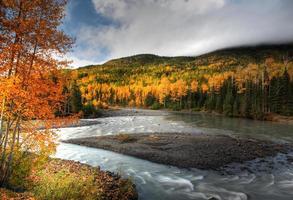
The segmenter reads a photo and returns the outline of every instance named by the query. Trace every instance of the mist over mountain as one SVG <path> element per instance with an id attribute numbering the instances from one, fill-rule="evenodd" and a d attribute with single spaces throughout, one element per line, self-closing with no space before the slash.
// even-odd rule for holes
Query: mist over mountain
<path id="1" fill-rule="evenodd" d="M 64 26 L 68 32 L 76 37 L 76 47 L 72 53 L 67 56 L 74 61 L 73 66 L 82 66 L 90 64 L 101 63 L 111 59 L 129 56 L 139 54 L 152 54 L 164 56 L 196 56 L 220 49 L 238 46 L 268 44 L 278 44 L 293 41 L 293 27 L 292 23 L 293 13 L 293 1 L 289 0 L 176 0 L 169 1 L 162 0 L 78 0 L 70 2 L 67 11 L 68 16 L 65 21 Z"/>

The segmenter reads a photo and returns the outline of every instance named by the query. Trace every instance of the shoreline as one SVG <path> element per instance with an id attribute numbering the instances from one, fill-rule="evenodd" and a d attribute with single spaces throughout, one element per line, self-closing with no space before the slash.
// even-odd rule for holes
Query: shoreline
<path id="1" fill-rule="evenodd" d="M 222 135 L 192 134 L 172 133 L 155 133 L 153 134 L 126 134 L 103 136 L 83 138 L 70 139 L 62 142 L 97 148 L 104 149 L 154 162 L 160 164 L 171 165 L 184 168 L 195 168 L 209 170 L 217 170 L 228 164 L 234 163 L 238 163 L 268 156 L 274 156 L 278 153 L 285 153 L 289 150 L 288 145 L 275 143 L 267 141 Z"/>
<path id="2" fill-rule="evenodd" d="M 183 110 L 176 111 L 168 109 L 163 109 L 153 110 L 148 108 L 126 107 L 122 107 L 119 106 L 115 107 L 111 107 L 107 109 L 102 109 L 101 112 L 101 116 L 96 118 L 110 117 L 121 116 L 137 116 L 135 115 L 144 116 L 155 116 L 160 115 L 181 114 L 187 114 L 191 115 L 206 114 L 214 116 L 220 116 L 230 118 L 224 115 L 220 113 L 213 111 L 196 111 L 183 109 Z M 270 122 L 284 124 L 292 124 L 293 126 L 293 116 L 285 116 L 271 113 L 267 115 L 265 119 L 262 120 L 249 118 L 241 117 L 230 117 L 232 118 L 245 119 L 247 120 L 260 121 Z"/>

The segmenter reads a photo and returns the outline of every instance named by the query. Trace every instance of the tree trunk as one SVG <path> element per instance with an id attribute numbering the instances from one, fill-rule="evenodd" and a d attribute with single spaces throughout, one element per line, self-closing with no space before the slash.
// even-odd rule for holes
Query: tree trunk
<path id="1" fill-rule="evenodd" d="M 1 111 L 0 124 L 0 147 L 2 143 L 3 131 L 3 127 L 4 121 L 3 123 L 4 118 L 5 104 L 6 100 L 5 96 L 2 101 Z"/>
<path id="2" fill-rule="evenodd" d="M 20 119 L 19 121 L 19 116 L 16 121 L 15 127 L 14 127 L 12 139 L 11 144 L 10 151 L 8 157 L 6 168 L 7 169 L 4 169 L 3 183 L 5 184 L 6 182 L 6 185 L 9 179 L 13 169 L 12 170 L 12 166 L 13 162 L 12 164 L 14 154 L 14 150 L 16 141 L 16 137 L 19 125 Z"/>

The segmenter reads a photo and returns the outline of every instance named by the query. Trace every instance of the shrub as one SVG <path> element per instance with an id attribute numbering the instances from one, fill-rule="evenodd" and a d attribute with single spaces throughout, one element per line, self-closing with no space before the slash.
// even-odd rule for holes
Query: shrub
<path id="1" fill-rule="evenodd" d="M 153 110 L 157 110 L 161 108 L 161 106 L 158 102 L 154 102 L 150 108 Z"/>
<path id="2" fill-rule="evenodd" d="M 177 103 L 173 103 L 175 104 L 171 104 L 170 107 L 173 111 L 180 111 L 181 109 L 180 105 Z"/>
<path id="3" fill-rule="evenodd" d="M 197 108 L 192 108 L 193 113 L 194 112 L 198 112 L 202 110 L 200 108 L 196 107 Z"/>
<path id="4" fill-rule="evenodd" d="M 97 117 L 101 116 L 101 112 L 91 104 L 86 104 L 88 105 L 83 106 L 83 110 L 82 110 L 85 117 Z"/>
<path id="5" fill-rule="evenodd" d="M 15 151 L 14 156 L 14 161 L 12 165 L 12 172 L 11 176 L 9 180 L 8 187 L 11 188 L 16 191 L 23 191 L 31 189 L 32 181 L 30 177 L 33 171 L 37 171 L 43 167 L 48 160 L 48 159 L 47 155 L 38 155 L 27 152 Z"/>
<path id="6" fill-rule="evenodd" d="M 9 180 L 9 187 L 15 189 L 13 190 L 21 191 L 25 190 L 30 183 L 29 182 L 27 178 L 30 174 L 32 170 L 33 166 L 33 159 L 31 155 L 27 155 L 29 156 L 22 157 L 22 159 L 21 160 L 17 158 L 13 163 L 13 167 L 12 174 Z M 16 157 L 19 157 L 19 154 L 16 154 Z"/>
<path id="7" fill-rule="evenodd" d="M 69 170 L 65 168 L 53 174 L 46 170 L 43 170 L 38 173 L 39 180 L 33 189 L 35 196 L 39 199 L 44 200 L 48 199 L 53 200 L 68 199 L 77 200 L 82 199 L 86 200 L 99 199 L 99 187 L 96 186 L 94 175 L 82 174 L 78 174 Z"/>

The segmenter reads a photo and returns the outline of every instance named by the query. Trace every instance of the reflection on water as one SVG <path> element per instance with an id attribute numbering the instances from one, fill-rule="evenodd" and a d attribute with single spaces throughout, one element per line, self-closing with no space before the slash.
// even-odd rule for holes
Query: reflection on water
<path id="1" fill-rule="evenodd" d="M 101 166 L 102 169 L 121 173 L 124 176 L 131 177 L 136 184 L 139 194 L 140 199 L 147 199 L 151 200 L 162 199 L 174 200 L 193 199 L 209 199 L 213 197 L 217 199 L 245 200 L 243 199 L 291 200 L 293 196 L 293 169 L 292 162 L 285 156 L 281 154 L 273 158 L 261 159 L 248 162 L 244 165 L 236 164 L 232 164 L 227 172 L 223 173 L 212 171 L 193 169 L 188 170 L 154 163 L 132 157 L 119 154 L 113 152 L 74 145 L 61 143 L 57 149 L 56 157 L 78 161 L 95 166 Z M 292 141 L 292 126 L 275 124 L 267 122 L 263 122 L 239 119 L 233 119 L 200 114 L 198 115 L 187 115 L 175 114 L 177 115 L 157 116 L 136 116 L 114 117 L 96 119 L 100 124 L 85 127 L 69 128 L 61 129 L 60 134 L 62 139 L 77 137 L 83 137 L 100 135 L 115 134 L 122 132 L 132 133 L 153 132 L 189 132 L 196 133 L 203 132 L 220 134 L 224 133 L 233 134 L 246 134 L 252 136 Z"/>
<path id="2" fill-rule="evenodd" d="M 190 126 L 192 126 L 198 129 L 202 130 L 202 132 L 210 133 L 223 134 L 236 134 L 245 135 L 262 139 L 269 139 L 285 141 L 293 141 L 293 125 L 276 123 L 277 122 L 261 121 L 239 118 L 230 118 L 208 114 L 201 113 L 187 114 L 183 114 L 177 113 L 172 115 L 167 116 L 167 120 L 174 121 L 181 121 L 185 123 Z"/>

